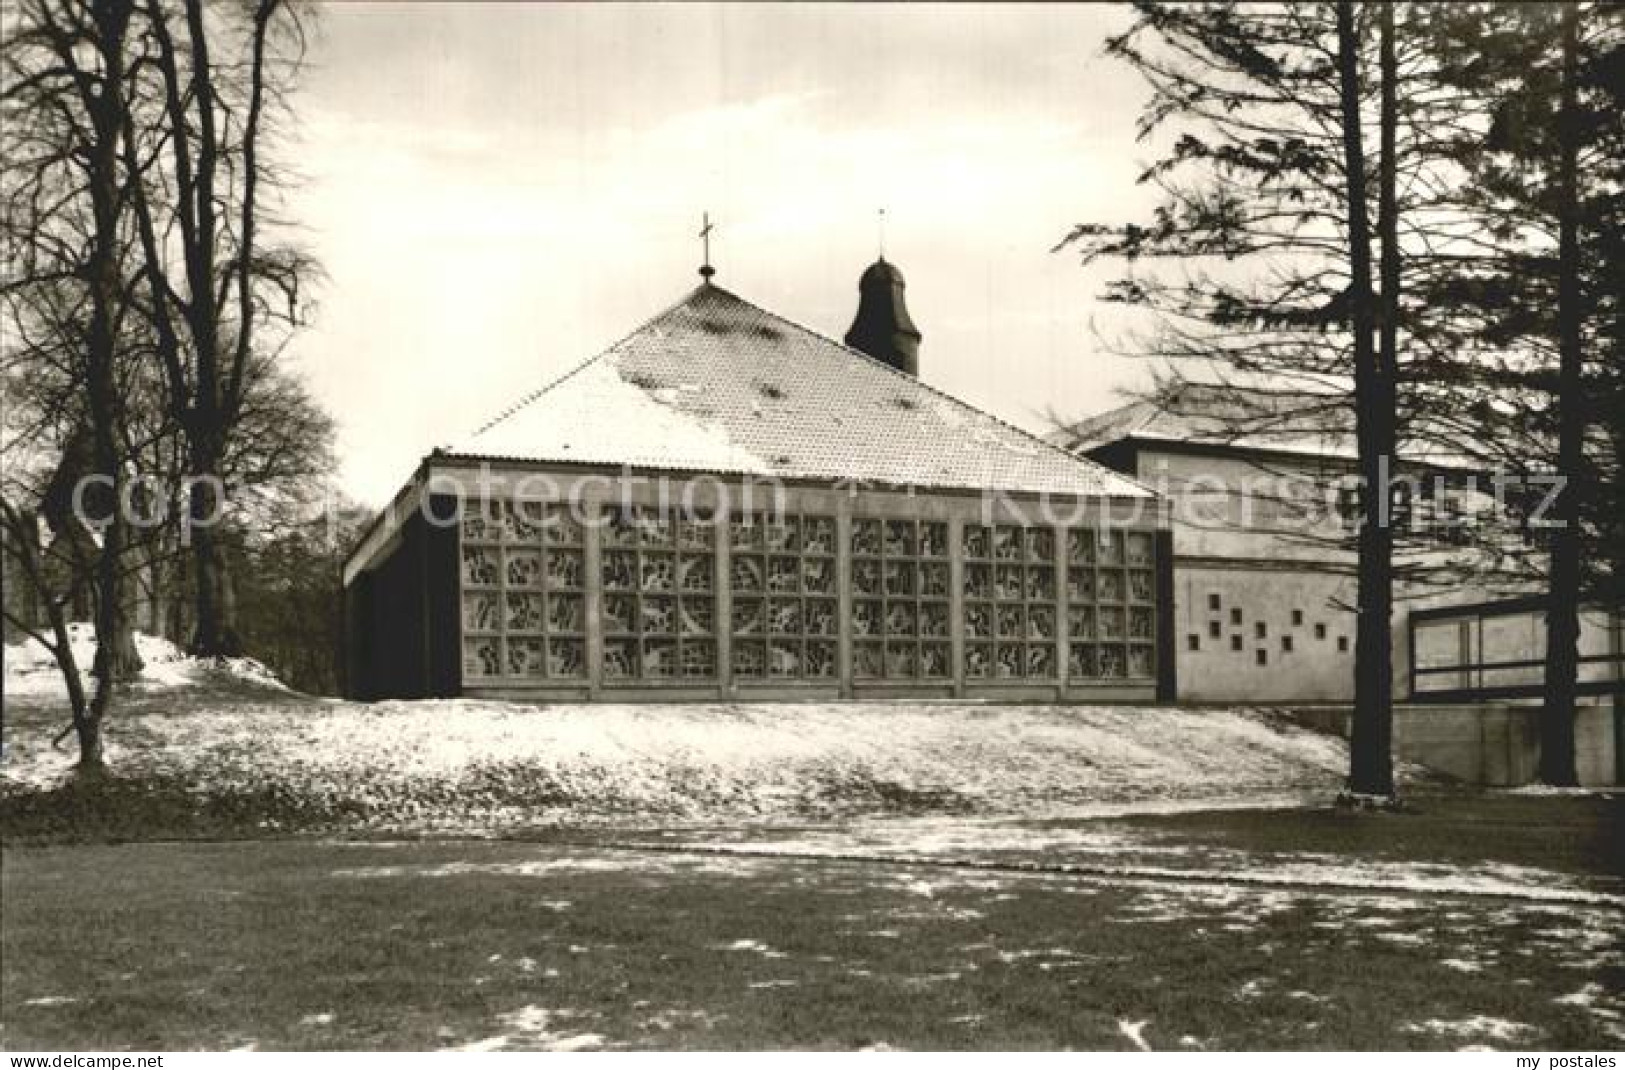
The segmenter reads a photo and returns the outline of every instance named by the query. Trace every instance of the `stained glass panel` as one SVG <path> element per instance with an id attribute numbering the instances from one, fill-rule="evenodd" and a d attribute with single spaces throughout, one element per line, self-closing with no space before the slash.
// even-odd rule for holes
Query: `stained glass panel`
<path id="1" fill-rule="evenodd" d="M 1066 532 L 1067 559 L 1066 590 L 1069 606 L 1067 620 L 1069 641 L 1068 674 L 1083 679 L 1147 678 L 1155 676 L 1156 589 L 1154 565 L 1155 538 L 1152 532 L 1073 528 Z"/>
<path id="2" fill-rule="evenodd" d="M 582 529 L 565 508 L 531 501 L 500 501 L 465 504 L 460 528 L 465 677 L 471 678 L 580 678 L 584 669 L 581 653 L 584 631 L 581 594 L 582 576 Z"/>
<path id="3" fill-rule="evenodd" d="M 464 675 L 471 677 L 493 677 L 501 675 L 500 640 L 494 637 L 484 636 L 464 639 Z"/>
<path id="4" fill-rule="evenodd" d="M 585 671 L 584 645 L 581 640 L 571 639 L 549 638 L 548 643 L 548 674 L 553 677 L 580 677 Z"/>
<path id="5" fill-rule="evenodd" d="M 709 518 L 690 512 L 643 507 L 612 507 L 605 510 L 601 562 L 603 586 L 604 672 L 606 679 L 637 679 L 704 678 L 716 674 L 715 613 L 715 526 Z M 730 531 L 730 538 L 755 538 L 759 533 Z M 751 608 L 749 603 L 735 603 L 735 616 Z"/>
<path id="6" fill-rule="evenodd" d="M 542 583 L 542 554 L 541 550 L 523 549 L 513 549 L 506 554 L 507 586 L 513 588 L 540 587 Z"/>
<path id="7" fill-rule="evenodd" d="M 535 676 L 544 675 L 546 671 L 543 639 L 538 638 L 508 638 L 505 643 L 508 657 L 508 676 Z"/>
<path id="8" fill-rule="evenodd" d="M 834 603 L 827 596 L 835 593 L 835 519 L 829 516 L 756 514 L 731 517 L 732 561 L 729 572 L 733 596 L 734 674 L 743 679 L 828 679 L 835 673 L 834 644 L 809 638 L 835 634 Z M 764 645 L 747 638 L 759 635 L 769 637 Z"/>
<path id="9" fill-rule="evenodd" d="M 506 594 L 507 616 L 505 624 L 508 631 L 542 631 L 544 626 L 543 597 L 539 594 L 517 593 Z M 538 652 L 537 663 L 541 659 Z"/>
<path id="10" fill-rule="evenodd" d="M 966 527 L 962 541 L 969 558 L 971 550 L 982 551 L 995 562 L 990 565 L 971 560 L 964 565 L 963 582 L 966 675 L 973 678 L 1026 679 L 1054 678 L 1057 603 L 1056 533 L 1050 528 L 1003 525 L 994 527 Z M 1000 640 L 995 646 L 978 641 L 990 637 Z"/>
<path id="11" fill-rule="evenodd" d="M 465 632 L 497 631 L 500 627 L 499 596 L 493 592 L 464 592 L 463 597 L 463 628 Z"/>
<path id="12" fill-rule="evenodd" d="M 949 550 L 947 523 L 897 518 L 886 519 L 856 518 L 853 522 L 853 628 L 856 635 L 883 638 L 886 642 L 855 660 L 854 673 L 859 676 L 904 679 L 940 676 L 940 650 L 922 653 L 921 637 L 945 637 L 948 633 L 948 565 L 943 559 Z"/>
<path id="13" fill-rule="evenodd" d="M 500 552 L 491 547 L 464 547 L 462 552 L 464 584 L 470 586 L 494 586 L 499 583 L 500 573 L 498 562 Z"/>

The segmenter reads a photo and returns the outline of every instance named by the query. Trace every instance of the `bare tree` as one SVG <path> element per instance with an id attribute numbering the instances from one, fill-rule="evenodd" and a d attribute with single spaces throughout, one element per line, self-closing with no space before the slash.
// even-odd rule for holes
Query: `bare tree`
<path id="1" fill-rule="evenodd" d="M 93 668 L 97 683 L 88 701 L 80 686 L 59 602 L 46 598 L 53 636 L 50 642 L 66 679 L 83 772 L 97 772 L 103 765 L 101 729 L 117 678 L 127 670 L 118 660 L 132 649 L 125 592 L 128 519 L 118 505 L 124 491 L 123 402 L 118 380 L 122 321 L 129 310 L 119 226 L 124 192 L 118 161 L 125 104 L 125 46 L 131 15 L 128 5 L 112 0 L 98 0 L 87 7 L 41 1 L 28 6 L 26 23 L 7 42 L 5 99 L 8 114 L 21 128 L 8 134 L 8 187 L 8 242 L 17 254 L 15 275 L 7 280 L 6 293 L 23 312 L 18 321 L 50 320 L 54 301 L 66 290 L 83 301 L 83 337 L 63 348 L 74 362 L 69 379 L 81 386 L 83 423 L 76 430 L 89 431 L 91 462 L 106 491 L 96 518 L 100 542 L 94 556 L 96 653 Z M 31 581 L 48 590 L 43 565 L 29 538 L 33 513 L 22 504 L 7 502 L 4 515 Z"/>
<path id="2" fill-rule="evenodd" d="M 241 653 L 235 594 L 222 538 L 226 467 L 253 383 L 256 361 L 273 358 L 285 339 L 275 332 L 296 325 L 300 314 L 301 285 L 314 270 L 308 259 L 292 247 L 272 244 L 262 236 L 270 214 L 265 193 L 277 180 L 263 153 L 272 134 L 271 119 L 302 58 L 302 36 L 295 10 L 281 0 L 257 0 L 245 8 L 208 7 L 200 0 L 146 0 L 140 6 L 143 71 L 135 83 L 136 106 L 126 110 L 123 142 L 127 170 L 143 177 L 131 187 L 130 205 L 139 235 L 157 354 L 166 372 L 171 410 L 187 447 L 196 625 L 191 645 L 195 653 L 225 655 Z"/>

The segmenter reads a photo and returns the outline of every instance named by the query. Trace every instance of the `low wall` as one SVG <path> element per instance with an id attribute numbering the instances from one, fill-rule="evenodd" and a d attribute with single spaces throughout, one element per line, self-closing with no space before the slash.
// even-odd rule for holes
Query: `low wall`
<path id="1" fill-rule="evenodd" d="M 1535 780 L 1539 758 L 1539 707 L 1506 703 L 1486 703 L 1469 705 L 1404 705 L 1394 708 L 1393 756 L 1425 766 L 1467 782 L 1489 786 L 1519 786 Z M 1604 786 L 1620 784 L 1617 750 L 1621 732 L 1615 720 L 1625 715 L 1607 701 L 1582 706 L 1576 718 L 1576 765 L 1582 785 Z M 1347 707 L 1311 707 L 1294 711 L 1294 720 L 1348 737 L 1351 714 Z"/>

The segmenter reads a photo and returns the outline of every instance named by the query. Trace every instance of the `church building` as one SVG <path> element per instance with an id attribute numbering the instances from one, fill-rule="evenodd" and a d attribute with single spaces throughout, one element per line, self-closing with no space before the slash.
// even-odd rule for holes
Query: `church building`
<path id="1" fill-rule="evenodd" d="M 902 272 L 882 258 L 862 274 L 857 314 L 843 344 L 769 312 L 714 284 L 709 265 L 699 286 L 616 344 L 513 405 L 455 449 L 434 450 L 365 534 L 344 565 L 347 693 L 361 699 L 466 695 L 542 701 L 616 701 L 931 697 L 1063 702 L 1171 700 L 1174 696 L 1169 525 L 1160 499 L 1133 480 L 1059 448 L 929 386 L 918 377 L 921 334 L 907 313 Z"/>

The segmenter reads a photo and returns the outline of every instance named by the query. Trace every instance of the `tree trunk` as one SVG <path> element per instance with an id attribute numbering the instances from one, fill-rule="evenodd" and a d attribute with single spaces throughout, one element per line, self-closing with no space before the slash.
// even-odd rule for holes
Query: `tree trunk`
<path id="1" fill-rule="evenodd" d="M 74 657 L 65 622 L 60 607 L 53 605 L 50 611 L 52 629 L 58 652 L 57 656 L 63 675 L 68 696 L 73 727 L 79 747 L 79 757 L 76 768 L 79 775 L 98 776 L 104 772 L 104 758 L 99 710 L 93 709 L 85 694 L 77 662 Z M 101 712 L 105 711 L 106 699 L 101 702 Z"/>
<path id="2" fill-rule="evenodd" d="M 1579 500 L 1585 432 L 1579 271 L 1576 101 L 1578 6 L 1571 0 L 1562 7 L 1562 87 L 1558 122 L 1559 160 L 1557 182 L 1559 235 L 1558 266 L 1559 372 L 1558 398 L 1558 476 L 1565 481 L 1558 494 L 1553 517 L 1556 527 L 1550 542 L 1540 767 L 1540 780 L 1558 787 L 1578 784 L 1575 753 L 1575 707 L 1577 690 L 1581 553 Z"/>
<path id="3" fill-rule="evenodd" d="M 123 511 L 123 468 L 117 433 L 122 408 L 116 370 L 119 349 L 115 323 L 116 311 L 124 298 L 118 239 L 121 194 L 118 181 L 119 139 L 123 117 L 123 53 L 125 33 L 131 16 L 128 6 L 115 0 L 98 0 L 93 9 L 103 65 L 101 86 L 88 102 L 95 136 L 90 154 L 89 185 L 95 224 L 90 262 L 92 297 L 86 375 L 95 472 L 111 481 L 101 548 L 95 560 L 97 649 L 93 670 L 98 678 L 98 700 L 105 709 L 103 693 L 115 682 L 131 678 L 141 669 L 129 616 L 127 565 L 128 520 Z M 99 763 L 100 745 L 98 732 L 92 748 Z"/>
<path id="4" fill-rule="evenodd" d="M 39 592 L 41 607 L 51 631 L 55 657 L 65 685 L 73 728 L 77 736 L 80 754 L 78 768 L 81 773 L 97 777 L 103 770 L 103 753 L 99 721 L 91 719 L 93 713 L 87 701 L 78 664 L 73 652 L 63 603 L 49 589 L 42 555 L 38 554 L 35 547 L 23 545 L 19 547 L 20 560 L 34 588 Z M 37 530 L 34 517 L 14 512 L 0 502 L 9 531 Z"/>
<path id="5" fill-rule="evenodd" d="M 1340 0 L 1337 7 L 1338 57 L 1342 130 L 1347 187 L 1350 284 L 1349 301 L 1353 346 L 1358 466 L 1363 486 L 1361 526 L 1358 541 L 1358 595 L 1355 670 L 1355 706 L 1351 731 L 1349 793 L 1360 796 L 1390 797 L 1393 793 L 1391 750 L 1392 692 L 1392 536 L 1389 495 L 1393 458 L 1395 389 L 1392 375 L 1375 346 L 1373 336 L 1378 317 L 1372 287 L 1372 239 L 1367 202 L 1366 164 L 1363 147 L 1358 43 L 1352 0 Z M 1393 56 L 1391 11 L 1382 7 L 1384 183 L 1392 182 Z M 1381 191 L 1389 209 L 1384 230 L 1395 225 L 1389 191 Z M 1393 254 L 1385 245 L 1385 262 Z M 1396 295 L 1384 294 L 1385 305 Z"/>
<path id="6" fill-rule="evenodd" d="M 100 721 L 87 716 L 75 720 L 74 726 L 79 752 L 79 757 L 75 767 L 75 774 L 81 781 L 99 779 L 105 775 L 106 770 Z"/>
<path id="7" fill-rule="evenodd" d="M 107 671 L 114 682 L 129 682 L 139 677 L 144 665 L 135 642 L 135 628 L 128 611 L 127 590 L 116 590 L 113 598 L 121 605 L 116 619 L 109 623 L 111 640 L 106 665 L 98 668 L 98 672 Z"/>
<path id="8" fill-rule="evenodd" d="M 162 585 L 163 615 L 163 635 L 178 647 L 187 647 L 191 631 L 188 613 L 195 600 L 191 592 L 187 565 L 189 558 L 172 533 L 165 532 L 161 545 L 165 581 Z"/>
<path id="9" fill-rule="evenodd" d="M 190 651 L 198 656 L 235 657 L 245 653 L 238 628 L 237 604 L 227 556 L 221 511 L 225 503 L 219 500 L 219 493 L 203 473 L 218 468 L 205 458 L 204 464 L 193 466 L 200 481 L 194 484 L 192 505 L 195 524 L 191 530 L 196 619 Z"/>

